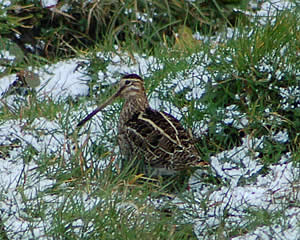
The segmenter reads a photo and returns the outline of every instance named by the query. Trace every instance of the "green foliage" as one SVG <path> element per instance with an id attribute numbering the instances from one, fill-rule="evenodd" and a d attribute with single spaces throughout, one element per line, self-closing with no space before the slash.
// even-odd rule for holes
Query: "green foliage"
<path id="1" fill-rule="evenodd" d="M 0 8 L 0 23 L 2 22 L 0 30 L 0 34 L 8 37 L 16 41 L 15 33 L 19 34 L 18 43 L 27 51 L 25 45 L 28 44 L 32 45 L 30 52 L 38 53 L 48 57 L 75 55 L 79 49 L 84 49 L 98 42 L 106 43 L 111 47 L 115 44 L 122 46 L 126 45 L 136 49 L 141 47 L 151 49 L 158 44 L 159 45 L 166 41 L 174 42 L 175 37 L 174 33 L 182 26 L 186 26 L 193 30 L 199 30 L 203 32 L 215 32 L 223 23 L 227 21 L 227 17 L 232 13 L 232 8 L 222 2 L 197 0 L 199 1 L 180 1 L 176 0 L 168 1 L 110 1 L 106 0 L 102 1 L 87 1 L 83 0 L 71 1 L 60 1 L 58 5 L 50 9 L 44 8 L 38 0 L 32 1 L 15 1 L 15 3 L 7 7 Z M 43 40 L 44 46 L 39 45 Z M 242 1 L 244 6 L 246 1 Z"/>
<path id="2" fill-rule="evenodd" d="M 259 137 L 281 131 L 287 129 L 288 136 L 292 139 L 287 143 L 283 145 L 277 144 L 272 140 L 267 141 L 263 148 L 262 155 L 266 152 L 272 154 L 263 157 L 262 159 L 267 162 L 277 162 L 283 152 L 287 152 L 293 149 L 295 160 L 300 156 L 297 150 L 300 144 L 299 139 L 298 122 L 295 118 L 298 114 L 297 106 L 299 99 L 291 96 L 287 101 L 285 96 L 282 95 L 282 90 L 290 89 L 286 91 L 296 91 L 300 81 L 296 74 L 297 65 L 299 65 L 299 61 L 295 58 L 295 53 L 299 45 L 299 39 L 294 37 L 297 32 L 297 26 L 294 24 L 297 20 L 297 15 L 289 12 L 282 12 L 276 19 L 275 23 L 267 23 L 267 26 L 252 28 L 250 35 L 247 30 L 241 28 L 236 30 L 236 37 L 223 46 L 221 45 L 215 53 L 211 56 L 212 62 L 208 68 L 216 77 L 217 85 L 209 90 L 203 100 L 208 107 L 212 116 L 217 116 L 216 111 L 221 108 L 235 104 L 239 110 L 247 115 L 249 120 L 249 126 L 242 130 L 247 134 L 250 134 L 255 137 Z M 220 121 L 217 117 L 216 122 Z M 234 141 L 234 145 L 238 144 Z"/>

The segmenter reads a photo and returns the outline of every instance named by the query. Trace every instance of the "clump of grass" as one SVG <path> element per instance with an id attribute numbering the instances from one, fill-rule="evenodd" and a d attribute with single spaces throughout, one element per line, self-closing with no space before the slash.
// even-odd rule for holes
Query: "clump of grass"
<path id="1" fill-rule="evenodd" d="M 98 42 L 106 42 L 111 47 L 115 44 L 120 46 L 129 45 L 136 48 L 142 46 L 150 49 L 168 39 L 174 42 L 175 38 L 174 32 L 177 32 L 181 26 L 186 26 L 194 31 L 199 30 L 206 32 L 215 32 L 227 19 L 226 17 L 232 13 L 232 7 L 221 1 L 194 1 L 196 2 L 172 0 L 174 1 L 153 1 L 149 2 L 141 1 L 109 1 L 87 2 L 82 0 L 69 2 L 59 2 L 51 11 L 41 5 L 40 1 L 36 0 L 34 1 L 16 1 L 14 5 L 7 6 L 0 9 L 1 22 L 6 22 L 0 30 L 1 35 L 5 36 L 17 42 L 26 53 L 33 53 L 52 58 L 56 56 L 68 56 L 77 54 L 77 49 L 86 49 Z M 236 5 L 245 6 L 239 0 Z M 30 44 L 32 48 L 27 48 L 25 44 Z M 15 33 L 19 34 L 19 38 L 16 38 Z"/>
<path id="2" fill-rule="evenodd" d="M 216 52 L 211 56 L 212 62 L 208 68 L 214 75 L 217 85 L 210 90 L 203 99 L 212 111 L 235 104 L 241 112 L 245 113 L 249 121 L 249 125 L 242 130 L 242 137 L 246 134 L 255 137 L 259 137 L 267 135 L 270 137 L 266 142 L 262 154 L 269 153 L 267 156 L 262 156 L 263 161 L 268 162 L 277 162 L 282 153 L 292 151 L 294 160 L 300 155 L 297 149 L 299 145 L 299 137 L 297 133 L 298 124 L 295 118 L 298 114 L 297 106 L 297 97 L 286 98 L 283 94 L 284 90 L 291 89 L 296 91 L 299 82 L 294 66 L 298 65 L 295 55 L 300 40 L 294 37 L 297 31 L 295 23 L 297 19 L 295 14 L 288 12 L 283 12 L 277 16 L 275 23 L 271 22 L 262 27 L 252 28 L 251 33 L 244 29 L 240 29 L 236 31 L 237 37 L 228 42 L 228 44 L 219 46 Z M 284 146 L 271 139 L 273 134 L 286 130 L 289 137 L 288 141 Z M 288 104 L 284 104 L 287 100 Z"/>

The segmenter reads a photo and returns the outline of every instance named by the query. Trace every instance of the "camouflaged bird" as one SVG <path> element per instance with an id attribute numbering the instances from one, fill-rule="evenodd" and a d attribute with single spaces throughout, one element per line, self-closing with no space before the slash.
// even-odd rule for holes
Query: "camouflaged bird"
<path id="1" fill-rule="evenodd" d="M 123 157 L 129 161 L 133 161 L 143 159 L 144 166 L 150 167 L 152 175 L 172 175 L 179 171 L 183 170 L 203 164 L 194 143 L 193 137 L 185 130 L 178 120 L 171 115 L 166 113 L 154 110 L 150 106 L 145 91 L 143 78 L 135 74 L 123 76 L 119 84 L 119 88 L 116 93 L 79 123 L 78 126 L 82 126 L 87 121 L 98 112 L 110 104 L 119 97 L 125 100 L 124 104 L 120 113 L 118 129 L 118 141 Z"/>

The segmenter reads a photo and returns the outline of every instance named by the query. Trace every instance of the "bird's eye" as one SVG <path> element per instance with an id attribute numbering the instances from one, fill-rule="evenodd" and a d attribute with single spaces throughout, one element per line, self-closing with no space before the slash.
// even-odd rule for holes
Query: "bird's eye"
<path id="1" fill-rule="evenodd" d="M 126 85 L 129 85 L 130 83 L 129 79 L 128 81 L 127 79 L 125 82 Z"/>

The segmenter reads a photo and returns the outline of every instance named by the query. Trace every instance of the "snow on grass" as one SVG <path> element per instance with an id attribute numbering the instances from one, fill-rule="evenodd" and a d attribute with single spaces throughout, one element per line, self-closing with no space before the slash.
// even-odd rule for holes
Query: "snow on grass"
<path id="1" fill-rule="evenodd" d="M 30 129 L 26 129 L 27 124 L 26 120 L 9 120 L 0 125 L 0 138 L 1 146 L 10 148 L 8 152 L 5 156 L 4 151 L 0 152 L 0 184 L 2 196 L 1 199 L 2 219 L 6 219 L 5 225 L 8 235 L 16 239 L 24 239 L 39 238 L 43 239 L 44 231 L 51 228 L 51 224 L 58 208 L 62 202 L 67 201 L 63 196 L 59 197 L 53 195 L 41 194 L 56 185 L 56 180 L 50 179 L 38 170 L 40 167 L 39 162 L 44 155 L 55 156 L 59 159 L 63 157 L 64 161 L 68 161 L 72 153 L 67 152 L 66 145 L 73 145 L 56 121 L 50 121 L 43 118 L 39 118 L 34 120 L 30 126 Z M 84 201 L 88 209 L 92 206 L 91 203 L 95 204 L 99 201 L 96 199 L 90 199 L 86 196 Z M 46 217 L 39 216 L 39 208 L 42 208 L 47 205 Z M 34 150 L 35 154 L 30 152 L 27 160 L 26 151 Z M 52 163 L 56 166 L 60 162 L 54 159 Z M 48 165 L 49 172 L 52 166 Z M 79 142 L 83 142 L 83 140 L 79 138 Z"/>
<path id="2" fill-rule="evenodd" d="M 249 1 L 250 8 L 253 10 L 249 10 L 234 8 L 235 12 L 244 13 L 249 20 L 256 23 L 258 22 L 260 25 L 264 25 L 270 22 L 270 23 L 274 24 L 276 20 L 275 16 L 277 16 L 279 12 L 286 10 L 291 10 L 296 8 L 297 4 L 292 1 L 284 0 L 270 0 L 266 1 Z M 199 32 L 194 33 L 193 36 L 196 40 L 200 40 L 204 42 L 212 42 L 219 43 L 239 36 L 239 30 L 231 27 L 227 27 L 225 31 L 220 33 L 213 36 L 208 36 L 204 35 Z M 249 32 L 250 37 L 253 32 L 251 29 Z"/>
<path id="3" fill-rule="evenodd" d="M 68 136 L 71 132 L 66 132 L 65 127 L 59 122 L 55 120 L 51 121 L 44 118 L 36 118 L 28 125 L 27 119 L 19 120 L 10 120 L 1 122 L 0 129 L 0 142 L 4 149 L 0 156 L 0 184 L 2 192 L 5 193 L 4 200 L 1 204 L 2 211 L 2 218 L 6 220 L 5 224 L 7 233 L 16 237 L 32 238 L 44 235 L 43 230 L 50 228 L 53 212 L 58 206 L 55 202 L 59 202 L 63 201 L 47 195 L 38 200 L 38 195 L 46 189 L 56 184 L 54 180 L 51 180 L 44 175 L 40 175 L 39 170 L 39 162 L 43 156 L 53 156 L 54 166 L 60 163 L 54 159 L 63 159 L 66 163 L 74 153 L 75 145 Z M 47 65 L 42 69 L 34 70 L 39 76 L 41 80 L 41 85 L 36 89 L 38 93 L 38 97 L 42 99 L 50 98 L 54 101 L 59 102 L 69 97 L 75 98 L 79 96 L 88 94 L 88 87 L 86 83 L 90 79 L 86 75 L 77 71 L 78 61 L 83 59 L 73 59 L 66 61 L 62 61 L 52 65 Z M 117 78 L 116 74 L 127 72 L 135 72 L 140 71 L 144 74 L 149 65 L 153 64 L 154 58 L 145 59 L 136 55 L 139 63 L 131 64 L 126 68 L 124 60 L 128 61 L 129 57 L 125 54 L 123 60 L 119 56 L 115 56 L 112 63 L 108 65 L 109 73 L 105 79 L 111 82 L 115 82 Z M 114 136 L 116 132 L 116 124 L 109 125 L 110 131 L 104 131 L 102 124 L 96 124 L 102 121 L 103 117 L 103 113 L 99 113 L 95 119 L 90 125 L 89 134 L 81 134 L 76 140 L 79 146 L 83 146 L 88 139 L 88 146 L 100 138 L 102 139 L 101 144 L 112 147 L 111 143 L 105 141 L 105 135 L 109 135 Z M 49 210 L 49 215 L 47 219 L 35 218 L 32 223 L 31 217 L 26 212 L 26 206 L 29 202 L 33 203 L 36 201 L 44 201 L 53 203 Z M 3 95 L 16 79 L 16 75 L 10 75 L 0 79 L 0 88 Z M 69 119 L 73 119 L 71 124 L 73 132 L 77 123 L 74 116 L 80 114 L 73 112 Z M 8 96 L 7 104 L 17 106 L 15 100 L 15 96 Z M 99 164 L 104 167 L 109 163 L 104 161 Z M 95 106 L 86 108 L 87 112 L 93 110 Z M 88 152 L 85 156 L 87 160 L 91 158 Z M 65 113 L 61 113 L 59 118 L 64 118 Z M 100 71 L 98 76 L 103 76 L 102 80 L 104 80 L 104 76 Z M 92 206 L 90 204 L 86 204 L 87 210 Z M 26 160 L 26 151 L 30 159 Z M 50 172 L 53 166 L 48 166 Z M 30 232 L 29 229 L 35 229 Z M 28 221 L 24 220 L 28 217 Z M 109 111 L 110 107 L 106 109 Z"/>
<path id="4" fill-rule="evenodd" d="M 286 201 L 287 197 L 293 194 L 293 185 L 299 176 L 288 157 L 282 157 L 281 164 L 271 166 L 268 174 L 264 176 L 258 174 L 263 166 L 257 157 L 258 153 L 252 149 L 258 149 L 263 143 L 264 138 L 258 139 L 253 139 L 246 136 L 243 140 L 243 145 L 222 152 L 211 157 L 211 165 L 214 172 L 228 185 L 207 195 L 207 189 L 197 185 L 198 180 L 197 173 L 190 180 L 192 188 L 196 190 L 194 194 L 194 200 L 200 203 L 204 195 L 208 197 L 208 201 L 211 206 L 206 213 L 197 204 L 193 203 L 193 221 L 195 225 L 195 231 L 200 240 L 206 234 L 207 229 L 213 228 L 219 225 L 225 211 L 231 216 L 229 220 L 233 222 L 242 221 L 247 224 L 249 215 L 244 212 L 250 209 L 263 209 L 270 212 L 277 208 L 281 201 Z M 50 228 L 50 222 L 54 220 L 50 216 L 45 224 L 39 221 L 33 226 L 31 222 L 23 221 L 26 215 L 23 198 L 34 199 L 40 191 L 56 183 L 44 176 L 37 178 L 33 170 L 39 167 L 34 160 L 24 163 L 24 151 L 29 148 L 35 149 L 38 155 L 33 159 L 38 159 L 40 154 L 59 154 L 67 162 L 70 154 L 63 149 L 66 144 L 72 145 L 63 129 L 61 128 L 60 123 L 42 118 L 37 118 L 30 124 L 30 128 L 26 131 L 26 121 L 10 120 L 1 124 L 1 145 L 11 145 L 14 141 L 18 143 L 9 150 L 8 156 L 2 157 L 0 170 L 1 187 L 5 192 L 5 202 L 1 203 L 4 215 L 7 219 L 7 232 L 19 232 L 20 237 L 25 231 L 28 237 L 43 235 L 43 228 Z M 78 89 L 68 88 L 74 80 L 81 84 L 82 75 L 72 74 L 76 65 L 76 60 L 66 62 L 53 65 L 48 67 L 48 71 L 52 70 L 54 74 L 49 73 L 42 75 L 45 84 L 45 79 L 49 80 L 41 92 L 57 100 L 69 96 L 76 96 L 87 92 L 85 87 Z M 203 68 L 198 67 L 190 72 L 187 78 L 182 77 L 180 73 L 166 87 L 175 86 L 176 91 L 197 86 L 201 89 L 202 94 L 196 95 L 192 94 L 192 90 L 185 96 L 190 99 L 196 99 L 205 92 L 205 86 L 196 76 L 201 75 L 204 79 L 209 79 Z M 103 121 L 104 113 L 99 113 L 91 124 L 89 135 L 83 134 L 78 138 L 78 142 L 81 146 L 89 137 L 94 142 L 103 134 L 107 134 L 98 123 Z M 224 123 L 232 124 L 236 121 L 237 127 L 241 128 L 248 124 L 247 119 L 232 105 L 223 110 Z M 286 215 L 289 226 L 277 234 L 284 238 L 287 234 L 295 237 L 297 233 L 296 220 L 300 212 L 292 207 Z M 277 226 L 272 225 L 255 229 L 248 237 L 257 236 L 262 236 Z M 275 140 L 281 142 L 286 142 L 289 136 L 282 130 L 273 136 Z M 173 114 L 181 110 L 175 108 L 170 102 L 163 103 L 165 108 Z M 118 68 L 109 67 L 112 72 L 109 73 L 111 82 L 116 78 L 112 77 L 122 69 L 120 64 Z M 147 67 L 135 65 L 135 67 L 125 67 L 126 71 L 133 69 L 142 69 L 146 71 Z M 20 182 L 27 175 L 32 177 L 33 184 L 28 178 L 26 182 Z M 61 202 L 49 196 L 48 202 Z M 157 101 L 154 93 L 152 97 L 151 103 Z M 116 125 L 112 129 L 111 135 L 116 133 Z M 91 198 L 95 204 L 100 200 L 96 198 Z M 26 231 L 34 226 L 34 231 L 30 233 Z M 66 81 L 62 83 L 58 82 L 65 76 Z M 300 200 L 298 195 L 294 197 L 294 201 Z M 20 186 L 26 191 L 18 192 Z M 77 225 L 82 225 L 81 221 L 77 219 Z M 190 209 L 186 205 L 183 209 Z M 90 106 L 87 111 L 93 110 Z M 245 183 L 249 181 L 254 184 Z M 237 123 L 242 123 L 242 127 Z M 201 219 L 205 219 L 204 223 Z"/>
<path id="5" fill-rule="evenodd" d="M 12 74 L 1 78 L 0 81 L 0 96 L 1 96 L 9 89 L 10 85 L 14 82 L 16 78 L 16 74 Z"/>
<path id="6" fill-rule="evenodd" d="M 190 180 L 194 202 L 182 204 L 177 198 L 173 202 L 187 212 L 187 219 L 194 223 L 195 232 L 198 238 L 202 239 L 209 235 L 209 231 L 215 231 L 223 219 L 227 228 L 234 227 L 246 226 L 235 239 L 265 239 L 274 237 L 276 239 L 298 239 L 300 210 L 292 204 L 300 201 L 299 186 L 299 169 L 292 164 L 290 152 L 282 155 L 279 163 L 271 165 L 267 174 L 261 174 L 263 166 L 258 156 L 260 148 L 264 145 L 265 135 L 258 139 L 246 135 L 242 140 L 242 145 L 210 156 L 213 173 L 225 182 L 220 189 L 215 189 L 211 186 L 207 186 L 199 181 L 200 172 L 196 172 Z M 102 200 L 97 197 L 92 197 L 85 193 L 79 193 L 72 198 L 67 200 L 62 196 L 38 195 L 56 184 L 56 180 L 50 179 L 46 174 L 39 172 L 40 165 L 39 161 L 45 156 L 52 159 L 51 165 L 47 166 L 47 172 L 60 164 L 55 159 L 62 159 L 67 163 L 75 150 L 74 144 L 69 137 L 70 132 L 66 132 L 66 128 L 60 121 L 37 118 L 29 124 L 26 119 L 0 121 L 0 158 L 1 218 L 5 220 L 5 228 L 9 235 L 15 238 L 25 238 L 42 237 L 50 228 L 61 202 L 75 200 L 83 203 L 83 208 L 87 211 L 92 209 Z M 56 101 L 62 101 L 69 97 L 73 98 L 88 94 L 88 87 L 86 83 L 91 79 L 85 74 L 77 71 L 78 61 L 83 61 L 88 64 L 86 59 L 72 59 L 67 61 L 62 61 L 35 71 L 41 79 L 41 85 L 36 89 L 41 99 L 50 98 Z M 182 113 L 186 113 L 187 109 L 179 109 L 169 101 L 163 101 L 160 97 L 168 97 L 168 91 L 173 90 L 176 95 L 184 91 L 185 100 L 199 100 L 205 93 L 206 86 L 213 77 L 205 70 L 205 65 L 210 62 L 207 58 L 205 64 L 168 76 L 154 91 L 150 96 L 150 105 L 156 109 L 162 109 L 181 119 Z M 109 62 L 106 69 L 98 72 L 99 81 L 105 81 L 109 83 L 116 83 L 121 73 L 136 73 L 148 77 L 164 67 L 156 58 L 136 55 L 132 59 L 126 53 L 108 56 L 99 52 L 98 57 Z M 101 138 L 101 144 L 110 149 L 114 148 L 115 143 L 108 140 L 115 135 L 117 126 L 116 119 L 111 119 L 111 126 L 104 126 L 105 112 L 101 112 L 89 124 L 89 132 L 78 136 L 77 141 L 79 146 L 83 146 L 87 141 L 89 146 Z M 223 123 L 240 129 L 248 125 L 249 121 L 244 114 L 239 111 L 235 105 L 231 105 L 217 111 L 224 116 Z M 255 220 L 250 212 L 266 211 L 270 215 L 280 213 L 279 224 L 271 223 L 251 229 L 251 221 Z M 285 107 L 290 107 L 290 99 L 298 101 L 299 95 L 299 87 L 295 86 L 287 89 L 280 88 L 281 102 Z M 38 216 L 33 219 L 28 209 L 28 204 L 38 208 L 45 201 L 48 209 L 46 218 Z M 6 92 L 16 77 L 15 74 L 0 78 L 0 90 L 2 94 Z M 283 144 L 290 140 L 287 131 L 283 130 L 273 134 L 272 139 Z M 78 120 L 83 111 L 77 112 L 73 111 L 70 118 L 66 120 L 73 131 Z M 195 123 L 199 135 L 207 130 L 207 123 L 200 121 Z M 80 229 L 85 221 L 81 219 L 77 219 L 72 224 Z M 203 198 L 208 200 L 208 207 L 206 211 L 200 208 Z M 83 113 L 93 111 L 95 106 L 87 105 Z M 116 208 L 127 208 L 131 206 L 120 202 Z M 107 107 L 106 112 L 114 111 L 112 107 Z M 86 160 L 93 158 L 86 153 Z M 109 162 L 103 161 L 103 168 Z M 276 4 L 272 1 L 264 4 Z M 279 81 L 282 74 L 278 74 Z"/>
<path id="7" fill-rule="evenodd" d="M 212 166 L 216 171 L 217 175 L 222 176 L 223 180 L 227 181 L 227 186 L 224 186 L 220 189 L 216 189 L 211 193 L 206 189 L 199 193 L 196 192 L 194 198 L 200 201 L 199 204 L 192 204 L 193 220 L 195 224 L 195 231 L 199 239 L 210 239 L 206 237 L 211 229 L 217 229 L 222 220 L 226 225 L 225 227 L 234 231 L 234 228 L 248 231 L 251 230 L 251 222 L 258 221 L 251 213 L 264 211 L 272 216 L 279 212 L 282 216 L 275 221 L 281 224 L 270 224 L 264 223 L 268 226 L 257 228 L 252 232 L 233 239 L 252 239 L 263 238 L 267 235 L 272 235 L 272 231 L 276 233 L 273 239 L 297 239 L 300 227 L 296 225 L 299 220 L 300 209 L 292 203 L 299 201 L 300 195 L 296 190 L 299 178 L 299 169 L 293 167 L 293 163 L 289 161 L 289 156 L 283 156 L 280 164 L 273 165 L 270 172 L 264 176 L 258 174 L 262 166 L 255 157 L 249 157 L 249 150 L 245 145 L 237 149 L 238 154 L 235 153 L 235 149 L 223 152 L 212 158 Z M 206 212 L 199 208 L 201 199 L 208 196 L 208 207 Z M 257 180 L 252 180 L 253 184 L 245 184 L 245 181 L 240 181 L 253 177 Z M 197 185 L 192 184 L 193 180 L 197 181 L 197 176 L 191 179 L 191 186 L 196 189 L 200 189 Z M 231 228 L 229 224 L 233 224 Z"/>
<path id="8" fill-rule="evenodd" d="M 286 10 L 290 10 L 296 7 L 296 3 L 292 2 L 293 1 L 275 0 L 270 0 L 266 1 L 249 1 L 250 7 L 254 10 L 250 11 L 246 11 L 243 9 L 237 9 L 235 10 L 243 12 L 247 15 L 252 17 L 248 19 L 252 20 L 250 21 L 255 21 L 258 19 L 260 24 L 265 24 L 269 22 L 270 20 L 273 24 L 275 20 L 274 15 L 275 17 L 278 13 L 278 12 Z"/>
<path id="9" fill-rule="evenodd" d="M 132 56 L 127 53 L 122 53 L 117 55 L 112 53 L 113 54 L 105 54 L 100 52 L 96 55 L 101 60 L 109 62 L 104 72 L 101 69 L 98 73 L 98 78 L 100 81 L 104 81 L 110 84 L 117 83 L 120 78 L 120 74 L 128 74 L 135 73 L 140 75 L 146 77 L 152 72 L 154 72 L 163 68 L 163 65 L 155 58 L 151 56 L 147 57 L 144 55 L 139 55 L 134 52 Z"/>
<path id="10" fill-rule="evenodd" d="M 62 61 L 50 66 L 47 66 L 42 70 L 36 72 L 40 73 L 41 85 L 37 89 L 40 97 L 45 98 L 49 97 L 56 101 L 61 100 L 70 96 L 75 97 L 89 94 L 88 93 L 88 86 L 84 83 L 90 79 L 89 76 L 77 71 L 78 63 L 82 59 L 70 59 L 72 60 Z"/>
<path id="11" fill-rule="evenodd" d="M 278 14 L 278 11 L 288 10 L 296 7 L 296 4 L 290 1 L 274 0 L 270 0 L 262 3 L 261 8 L 260 10 L 255 13 L 254 14 L 250 13 L 251 16 L 258 17 L 260 18 L 260 23 L 263 24 L 264 24 L 273 18 Z"/>
<path id="12" fill-rule="evenodd" d="M 32 135 L 35 132 L 29 131 L 24 131 L 23 128 L 26 124 L 26 120 L 20 121 L 10 120 L 0 125 L 0 138 L 1 146 L 7 146 L 10 150 L 6 156 L 1 154 L 0 163 L 0 184 L 2 197 L 1 200 L 2 217 L 5 217 L 6 221 L 5 225 L 8 232 L 12 232 L 15 238 L 20 238 L 24 237 L 30 238 L 31 234 L 36 234 L 40 237 L 43 233 L 38 230 L 39 222 L 33 227 L 31 221 L 26 221 L 27 213 L 27 205 L 24 201 L 24 197 L 30 199 L 35 197 L 40 192 L 46 188 L 53 185 L 54 181 L 43 177 L 34 180 L 36 173 L 32 174 L 39 166 L 33 161 L 26 162 L 25 150 L 32 146 L 39 148 L 40 145 Z M 27 231 L 32 227 L 32 233 Z"/>
<path id="13" fill-rule="evenodd" d="M 11 65 L 14 61 L 17 58 L 8 51 L 4 50 L 0 50 L 0 58 L 3 62 L 3 60 L 9 64 Z M 0 66 L 0 73 L 4 72 L 6 69 L 6 67 Z"/>
<path id="14" fill-rule="evenodd" d="M 86 84 L 86 82 L 91 79 L 87 75 L 82 73 L 77 70 L 80 59 L 70 59 L 72 60 L 61 61 L 55 64 L 51 65 L 47 65 L 42 68 L 32 70 L 39 76 L 41 84 L 35 89 L 38 93 L 39 99 L 51 98 L 55 101 L 62 101 L 69 97 L 75 98 L 79 96 L 84 96 L 88 94 L 88 87 Z M 17 78 L 16 74 L 12 74 L 1 78 L 0 85 L 0 95 L 4 95 L 9 89 Z"/>
<path id="15" fill-rule="evenodd" d="M 243 144 L 230 150 L 211 156 L 211 163 L 213 171 L 228 185 L 214 191 L 208 195 L 207 188 L 197 184 L 198 178 L 197 173 L 190 180 L 196 202 L 201 202 L 204 196 L 208 196 L 209 203 L 212 207 L 206 212 L 199 208 L 200 204 L 193 203 L 193 221 L 195 225 L 195 232 L 200 239 L 207 234 L 207 229 L 213 228 L 220 224 L 219 218 L 223 218 L 225 210 L 231 216 L 229 220 L 233 222 L 240 221 L 248 225 L 247 209 L 263 209 L 270 211 L 277 209 L 281 200 L 286 201 L 287 197 L 293 194 L 293 185 L 299 177 L 288 156 L 286 158 L 282 157 L 281 164 L 271 166 L 268 174 L 264 176 L 259 174 L 262 167 L 257 157 L 258 153 L 253 150 L 260 147 L 264 139 L 253 139 L 246 136 L 243 140 Z M 7 219 L 6 224 L 8 233 L 19 232 L 20 237 L 25 231 L 28 237 L 43 235 L 43 229 L 50 228 L 52 217 L 47 218 L 46 222 L 38 221 L 35 225 L 30 222 L 24 221 L 25 211 L 24 198 L 34 200 L 38 193 L 56 183 L 44 176 L 38 178 L 35 172 L 39 167 L 35 162 L 41 154 L 57 154 L 67 162 L 70 155 L 63 147 L 72 144 L 59 122 L 37 117 L 30 125 L 26 131 L 26 120 L 10 120 L 1 124 L 0 142 L 5 146 L 17 142 L 6 157 L 2 156 L 0 160 L 0 170 L 1 187 L 5 192 L 5 202 L 1 203 L 4 215 Z M 55 100 L 63 99 L 69 96 L 75 97 L 82 94 L 87 94 L 87 87 L 83 85 L 82 79 L 88 80 L 84 75 L 73 73 L 78 61 L 74 59 L 46 67 L 49 73 L 42 73 L 42 86 L 39 92 L 44 96 L 51 97 Z M 168 83 L 163 83 L 164 89 L 175 87 L 175 92 L 179 92 L 189 87 L 190 91 L 184 96 L 189 99 L 198 99 L 205 91 L 205 81 L 201 81 L 197 76 L 202 76 L 202 79 L 210 79 L 212 76 L 206 75 L 205 68 L 199 66 L 189 71 L 187 76 L 180 72 Z M 99 123 L 103 121 L 104 113 L 99 113 L 90 125 L 90 133 L 79 136 L 78 143 L 82 146 L 87 139 L 94 141 L 105 134 L 115 135 L 116 131 L 115 123 L 111 133 L 106 132 Z M 236 127 L 241 128 L 248 124 L 247 118 L 232 105 L 223 110 L 224 123 L 237 125 Z M 283 237 L 289 234 L 296 237 L 297 227 L 296 221 L 299 211 L 293 208 L 285 215 L 290 226 L 278 233 Z M 163 107 L 180 119 L 180 111 L 169 102 L 162 102 L 153 94 L 150 100 L 151 105 L 158 102 L 157 108 Z M 146 61 L 141 61 L 142 57 L 138 59 L 140 64 L 136 63 L 131 66 L 125 65 L 124 70 L 134 72 L 142 69 L 145 75 L 150 74 L 146 65 L 156 60 Z M 118 67 L 109 66 L 110 71 L 106 73 L 109 81 L 114 82 L 117 71 L 122 71 L 122 66 L 120 62 Z M 273 225 L 255 229 L 249 236 L 264 236 L 267 231 L 271 232 L 270 227 L 277 228 Z M 28 164 L 24 160 L 24 153 L 30 148 L 36 149 L 37 155 Z M 288 136 L 283 130 L 274 135 L 275 140 L 281 142 L 287 142 Z M 54 199 L 50 196 L 46 196 L 49 202 L 59 202 L 64 200 Z M 195 86 L 201 90 L 198 94 L 192 94 Z M 26 182 L 19 182 L 24 180 L 24 176 L 32 176 Z M 100 200 L 96 198 L 91 198 L 95 204 Z M 26 232 L 33 226 L 35 230 L 32 232 Z M 17 191 L 20 186 L 25 190 L 21 192 Z M 81 225 L 82 221 L 78 220 L 74 224 Z M 294 201 L 300 200 L 298 195 L 294 197 Z M 56 207 L 52 205 L 51 215 Z M 190 209 L 185 204 L 184 210 Z M 87 112 L 94 108 L 88 107 Z M 113 61 L 120 61 L 119 57 Z M 104 77 L 103 72 L 98 74 Z M 158 92 L 161 86 L 157 86 Z M 77 123 L 72 121 L 73 126 Z M 250 181 L 254 184 L 245 183 Z"/>
<path id="16" fill-rule="evenodd" d="M 241 112 L 237 110 L 239 108 L 235 105 L 232 105 L 228 106 L 224 109 L 220 109 L 219 108 L 218 113 L 221 113 L 224 117 L 224 118 L 223 122 L 228 125 L 229 124 L 238 129 L 242 129 L 246 126 L 248 125 L 248 120 L 246 116 L 246 114 L 242 114 Z"/>

